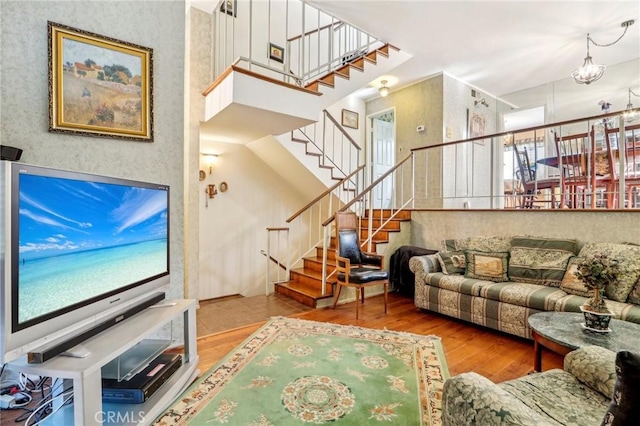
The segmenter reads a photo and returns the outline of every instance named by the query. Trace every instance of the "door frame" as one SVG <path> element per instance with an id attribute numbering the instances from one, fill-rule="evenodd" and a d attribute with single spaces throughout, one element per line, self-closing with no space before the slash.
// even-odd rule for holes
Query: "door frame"
<path id="1" fill-rule="evenodd" d="M 367 182 L 366 183 L 367 186 L 373 182 L 373 133 L 374 129 L 373 124 L 373 119 L 386 113 L 393 112 L 393 130 L 394 138 L 393 142 L 394 146 L 394 157 L 397 159 L 397 114 L 396 107 L 392 106 L 366 115 L 365 126 L 365 136 L 366 140 L 365 153 L 365 164 L 369 171 L 366 175 Z"/>

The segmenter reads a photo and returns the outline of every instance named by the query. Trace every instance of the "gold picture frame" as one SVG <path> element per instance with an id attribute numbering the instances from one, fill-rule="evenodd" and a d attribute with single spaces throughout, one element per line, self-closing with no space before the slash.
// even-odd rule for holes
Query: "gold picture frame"
<path id="1" fill-rule="evenodd" d="M 149 142 L 153 142 L 153 49 L 48 21 L 49 45 L 49 132 L 55 132 Z"/>
<path id="2" fill-rule="evenodd" d="M 342 126 L 351 128 L 358 129 L 358 113 L 357 113 L 353 111 L 342 109 Z"/>

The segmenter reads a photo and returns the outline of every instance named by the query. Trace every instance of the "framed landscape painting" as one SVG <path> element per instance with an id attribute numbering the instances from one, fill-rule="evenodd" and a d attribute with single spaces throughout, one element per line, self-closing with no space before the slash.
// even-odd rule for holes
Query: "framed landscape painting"
<path id="1" fill-rule="evenodd" d="M 486 116 L 476 111 L 468 109 L 467 112 L 467 124 L 468 130 L 467 134 L 469 139 L 484 136 L 486 131 Z M 480 140 L 474 141 L 474 143 L 484 145 L 485 143 L 484 139 Z"/>
<path id="2" fill-rule="evenodd" d="M 342 110 L 342 126 L 351 128 L 358 129 L 358 113 L 349 110 L 343 109 Z"/>
<path id="3" fill-rule="evenodd" d="M 153 101 L 152 97 L 153 79 L 153 64 L 152 49 L 48 21 L 49 44 L 49 131 L 149 142 L 153 142 Z"/>

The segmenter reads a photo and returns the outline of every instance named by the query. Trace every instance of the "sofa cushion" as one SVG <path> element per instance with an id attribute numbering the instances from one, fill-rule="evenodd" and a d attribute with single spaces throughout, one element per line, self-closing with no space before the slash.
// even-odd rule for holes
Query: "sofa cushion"
<path id="1" fill-rule="evenodd" d="M 604 243 L 585 243 L 579 254 L 580 257 L 589 258 L 596 254 L 605 254 L 609 257 L 615 259 L 619 262 L 621 273 L 616 283 L 605 287 L 605 294 L 607 298 L 615 301 L 622 302 L 626 301 L 636 283 L 640 277 L 640 246 L 624 244 Z"/>
<path id="2" fill-rule="evenodd" d="M 440 264 L 443 274 L 464 274 L 465 270 L 465 257 L 464 252 L 460 251 L 452 251 L 448 252 L 441 252 L 437 253 L 437 258 Z"/>
<path id="3" fill-rule="evenodd" d="M 473 250 L 489 252 L 508 252 L 510 248 L 511 237 L 501 236 L 477 236 L 475 237 L 470 237 L 462 239 L 449 239 L 443 241 L 443 251 L 456 251 Z"/>
<path id="4" fill-rule="evenodd" d="M 477 425 L 487 426 L 508 425 L 531 426 L 550 425 L 558 425 L 558 423 L 549 423 L 547 416 L 537 410 L 531 408 L 505 390 L 501 386 L 474 372 L 466 372 L 453 377 L 445 381 L 442 393 L 442 424 L 446 426 Z"/>
<path id="5" fill-rule="evenodd" d="M 557 288 L 547 286 L 528 283 L 499 282 L 497 283 L 487 283 L 481 286 L 480 291 L 480 296 L 488 299 L 502 302 L 514 305 L 532 308 L 542 311 L 553 311 L 557 302 L 567 295 Z"/>
<path id="6" fill-rule="evenodd" d="M 466 268 L 464 277 L 490 281 L 500 282 L 508 280 L 507 272 L 509 255 L 509 252 L 488 252 L 472 250 L 465 250 Z"/>
<path id="7" fill-rule="evenodd" d="M 593 389 L 585 386 L 572 375 L 559 369 L 555 369 L 539 373 L 532 374 L 513 380 L 501 383 L 499 386 L 517 398 L 533 410 L 544 414 L 550 418 L 546 424 L 579 425 L 591 425 L 598 424 L 604 415 L 609 399 Z"/>
<path id="8" fill-rule="evenodd" d="M 559 287 L 565 273 L 568 260 L 577 253 L 577 241 L 570 239 L 561 239 L 518 236 L 512 239 L 511 244 L 508 274 L 512 281 L 524 282 Z"/>
<path id="9" fill-rule="evenodd" d="M 604 397 L 609 398 L 613 393 L 616 379 L 615 364 L 615 352 L 599 346 L 591 345 L 587 345 L 579 348 L 567 354 L 564 359 L 564 370 L 577 378 L 580 382 L 601 393 Z"/>
<path id="10" fill-rule="evenodd" d="M 566 293 L 586 297 L 590 297 L 593 295 L 593 291 L 587 288 L 582 280 L 575 275 L 578 269 L 578 263 L 584 259 L 580 257 L 572 257 L 568 263 L 567 268 L 559 288 L 566 292 Z"/>
<path id="11" fill-rule="evenodd" d="M 640 354 L 628 351 L 619 351 L 616 356 L 616 372 L 617 378 L 612 398 L 608 410 L 603 419 L 602 426 L 622 426 L 626 425 L 637 424 L 640 414 L 640 390 L 636 387 L 640 380 Z"/>
<path id="12" fill-rule="evenodd" d="M 464 294 L 475 296 L 479 295 L 481 286 L 489 282 L 480 280 L 467 278 L 462 275 L 449 275 L 440 272 L 436 273 L 425 274 L 425 284 L 431 286 L 453 291 Z"/>
<path id="13" fill-rule="evenodd" d="M 635 305 L 628 303 L 617 302 L 610 300 L 604 300 L 608 308 L 613 314 L 615 318 L 636 323 L 640 323 L 640 306 Z M 556 302 L 554 310 L 556 311 L 571 312 L 580 312 L 580 305 L 581 307 L 588 298 L 575 295 L 566 295 Z"/>

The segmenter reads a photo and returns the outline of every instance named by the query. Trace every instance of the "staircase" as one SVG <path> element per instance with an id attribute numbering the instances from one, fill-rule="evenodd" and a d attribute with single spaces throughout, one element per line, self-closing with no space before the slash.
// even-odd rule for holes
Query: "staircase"
<path id="1" fill-rule="evenodd" d="M 335 238 L 332 233 L 327 253 L 327 271 L 328 277 L 324 296 L 322 290 L 322 273 L 323 251 L 322 246 L 316 246 L 315 256 L 304 257 L 302 267 L 291 269 L 289 282 L 275 283 L 275 292 L 291 298 L 307 306 L 315 308 L 329 306 L 332 302 L 334 285 L 336 281 L 335 277 L 330 275 L 335 269 Z M 411 221 L 411 210 L 403 210 L 387 223 L 377 232 L 372 241 L 371 252 L 377 252 L 378 245 L 389 243 L 391 233 L 401 232 L 401 223 Z M 375 218 L 371 219 L 365 214 L 361 221 L 360 240 L 365 241 L 368 237 L 369 221 L 375 230 L 393 213 L 389 210 L 377 210 Z M 368 251 L 367 247 L 363 247 L 363 251 Z M 379 217 L 382 212 L 382 221 Z M 389 255 L 384 257 L 388 259 Z"/>
<path id="2" fill-rule="evenodd" d="M 256 67 L 251 68 L 240 59 L 231 65 L 202 92 L 205 99 L 205 109 L 204 120 L 201 127 L 211 139 L 246 144 L 269 135 L 280 135 L 308 125 L 318 121 L 321 111 L 359 89 L 366 86 L 381 75 L 391 70 L 411 58 L 409 54 L 392 45 L 379 43 L 380 46 L 317 78 L 301 87 L 298 80 L 287 76 L 267 75 L 255 71 Z"/>

